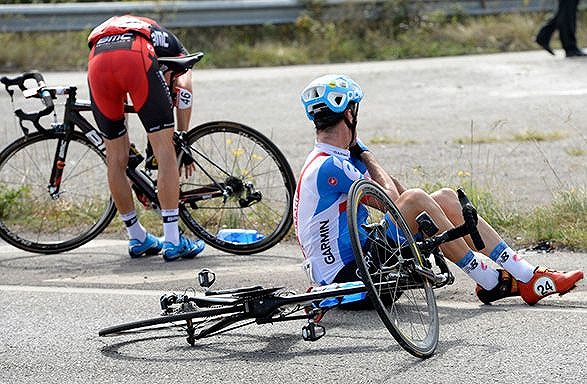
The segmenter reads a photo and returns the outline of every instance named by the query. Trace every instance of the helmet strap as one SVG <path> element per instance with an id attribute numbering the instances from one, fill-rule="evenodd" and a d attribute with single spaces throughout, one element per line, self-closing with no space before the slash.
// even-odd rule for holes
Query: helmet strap
<path id="1" fill-rule="evenodd" d="M 343 119 L 346 125 L 351 131 L 352 135 L 351 140 L 349 143 L 349 148 L 355 142 L 356 138 L 357 114 L 358 115 L 359 104 L 355 103 L 351 108 L 348 108 L 351 110 L 352 120 L 349 120 L 346 115 L 347 114 L 344 114 Z"/>

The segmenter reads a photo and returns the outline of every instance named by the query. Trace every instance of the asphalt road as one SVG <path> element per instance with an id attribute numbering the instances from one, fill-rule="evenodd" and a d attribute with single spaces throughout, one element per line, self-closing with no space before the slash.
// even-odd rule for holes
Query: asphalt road
<path id="1" fill-rule="evenodd" d="M 586 381 L 587 294 L 584 282 L 569 295 L 550 297 L 530 308 L 514 297 L 492 306 L 479 305 L 473 293 L 474 285 L 458 270 L 456 284 L 437 291 L 441 321 L 440 343 L 436 355 L 424 362 L 404 352 L 389 335 L 374 312 L 331 311 L 323 321 L 328 334 L 316 343 L 304 342 L 299 334 L 303 321 L 249 327 L 198 342 L 195 348 L 188 347 L 182 335 L 171 331 L 103 338 L 96 336 L 101 327 L 158 315 L 158 297 L 164 291 L 195 286 L 195 273 L 204 266 L 216 270 L 219 288 L 255 284 L 285 286 L 300 292 L 307 287 L 298 265 L 302 259 L 296 244 L 281 244 L 259 255 L 233 256 L 208 248 L 196 260 L 164 263 L 160 256 L 131 261 L 125 253 L 125 241 L 100 238 L 75 251 L 53 256 L 32 255 L 0 244 L 0 383 L 60 383 L 201 382 L 254 383 L 342 382 L 437 383 L 453 382 L 582 383 Z M 314 76 L 330 72 L 347 72 L 364 86 L 367 96 L 361 108 L 361 135 L 368 140 L 382 136 L 384 144 L 372 144 L 372 150 L 409 185 L 438 182 L 454 184 L 469 176 L 481 185 L 488 185 L 513 205 L 527 208 L 548 200 L 557 189 L 584 188 L 587 183 L 585 155 L 571 155 L 573 148 L 587 150 L 584 127 L 587 74 L 587 61 L 552 58 L 539 51 L 533 52 L 370 63 L 254 69 L 196 71 L 197 104 L 193 124 L 211 120 L 237 120 L 257 128 L 271 137 L 285 153 L 297 174 L 312 142 L 312 133 L 299 104 L 298 93 Z M 563 270 L 586 267 L 586 254 L 557 252 L 553 253 L 525 253 L 530 262 Z M 3 146 L 18 134 L 5 91 L 0 93 L 0 129 Z M 78 84 L 82 96 L 87 94 L 83 73 L 48 73 L 48 84 Z M 560 140 L 541 142 L 513 141 L 514 135 L 529 129 L 541 132 L 559 132 Z M 496 142 L 462 146 L 457 139 L 475 137 L 496 137 Z M 144 142 L 135 128 L 136 142 Z"/>
<path id="2" fill-rule="evenodd" d="M 493 306 L 479 305 L 473 294 L 474 285 L 458 270 L 456 284 L 437 291 L 441 328 L 439 348 L 432 358 L 422 361 L 402 350 L 387 332 L 374 311 L 357 312 L 334 310 L 322 322 L 328 334 L 317 342 L 303 342 L 300 333 L 303 321 L 248 327 L 197 342 L 194 349 L 187 344 L 181 332 L 169 330 L 112 337 L 97 337 L 100 328 L 124 322 L 158 316 L 158 299 L 161 293 L 196 285 L 195 272 L 204 266 L 217 272 L 218 288 L 256 284 L 286 286 L 302 292 L 306 286 L 298 265 L 301 257 L 295 244 L 282 244 L 262 254 L 249 256 L 227 255 L 209 248 L 195 260 L 166 263 L 160 257 L 132 260 L 124 254 L 125 242 L 118 240 L 97 240 L 79 249 L 61 255 L 43 256 L 24 253 L 7 246 L 0 246 L 0 307 L 0 383 L 79 383 L 83 382 L 124 383 L 138 382 L 163 383 L 221 382 L 236 383 L 295 383 L 313 380 L 329 383 L 339 382 L 440 383 L 457 382 L 584 383 L 585 345 L 587 322 L 587 296 L 584 285 L 563 297 L 551 296 L 532 308 L 524 304 L 513 297 Z M 526 253 L 527 259 L 536 264 L 546 264 L 562 269 L 586 267 L 585 254 L 550 254 Z"/>

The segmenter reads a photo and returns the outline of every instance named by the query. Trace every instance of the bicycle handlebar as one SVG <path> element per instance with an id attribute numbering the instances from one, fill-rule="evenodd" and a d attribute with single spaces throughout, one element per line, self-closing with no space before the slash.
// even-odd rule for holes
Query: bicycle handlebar
<path id="1" fill-rule="evenodd" d="M 462 212 L 464 220 L 464 224 L 475 246 L 478 251 L 486 247 L 477 229 L 478 217 L 476 209 L 469 200 L 463 190 L 460 187 L 457 191 L 459 201 L 462 207 Z"/>
<path id="2" fill-rule="evenodd" d="M 53 98 L 56 97 L 47 88 L 43 77 L 41 73 L 35 71 L 33 72 L 27 72 L 14 78 L 9 78 L 5 76 L 0 78 L 0 82 L 3 83 L 12 100 L 14 95 L 14 90 L 10 88 L 16 86 L 22 91 L 25 98 L 32 98 L 30 97 L 40 98 L 45 106 L 44 110 L 34 113 L 26 113 L 21 108 L 14 111 L 15 115 L 19 118 L 20 125 L 24 133 L 27 134 L 29 130 L 24 126 L 23 121 L 31 121 L 35 127 L 40 131 L 44 131 L 45 129 L 39 122 L 40 118 L 53 112 L 54 108 Z M 38 86 L 30 88 L 25 85 L 25 80 L 34 79 Z"/>
<path id="3" fill-rule="evenodd" d="M 465 236 L 470 235 L 476 249 L 481 250 L 486 247 L 477 229 L 478 217 L 477 212 L 475 208 L 469 200 L 463 190 L 459 188 L 457 191 L 458 198 L 462 208 L 462 212 L 464 223 L 457 227 L 448 230 L 438 235 L 427 238 L 421 243 L 421 248 L 426 251 L 430 251 L 442 244 Z"/>

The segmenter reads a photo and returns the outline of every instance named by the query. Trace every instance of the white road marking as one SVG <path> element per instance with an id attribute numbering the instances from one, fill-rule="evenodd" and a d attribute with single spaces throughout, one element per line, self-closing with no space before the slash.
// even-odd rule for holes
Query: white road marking
<path id="1" fill-rule="evenodd" d="M 34 286 L 8 285 L 0 285 L 0 291 L 13 292 L 72 294 L 111 295 L 147 296 L 159 297 L 167 291 L 164 290 L 117 289 L 105 288 L 66 287 Z M 521 304 L 516 310 L 535 311 L 552 311 L 587 314 L 587 307 L 574 307 L 550 306 L 546 303 L 531 307 Z M 479 303 L 446 301 L 437 301 L 438 308 L 459 309 L 472 309 L 495 310 L 501 310 L 499 304 L 491 306 L 484 306 Z M 585 292 L 571 292 L 565 295 L 566 299 L 576 300 L 583 303 L 585 296 Z"/>

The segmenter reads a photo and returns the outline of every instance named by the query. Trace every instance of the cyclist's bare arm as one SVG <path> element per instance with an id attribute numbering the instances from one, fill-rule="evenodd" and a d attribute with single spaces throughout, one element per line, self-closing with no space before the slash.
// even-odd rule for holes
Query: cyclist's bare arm
<path id="1" fill-rule="evenodd" d="M 361 153 L 361 158 L 367 169 L 372 180 L 378 183 L 386 192 L 391 199 L 394 203 L 406 189 L 396 178 L 388 174 L 378 162 L 374 156 L 370 151 L 365 151 Z"/>

